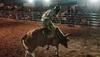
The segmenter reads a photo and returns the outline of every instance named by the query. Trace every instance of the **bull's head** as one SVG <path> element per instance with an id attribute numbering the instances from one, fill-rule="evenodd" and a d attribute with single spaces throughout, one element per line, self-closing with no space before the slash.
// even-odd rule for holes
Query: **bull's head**
<path id="1" fill-rule="evenodd" d="M 60 43 L 65 47 L 68 48 L 69 36 L 69 34 L 66 34 L 63 39 L 64 39 L 64 41 Z"/>
<path id="2" fill-rule="evenodd" d="M 64 47 L 68 48 L 68 44 L 69 40 L 68 38 L 69 34 L 63 35 L 63 34 L 59 28 L 56 28 L 57 39 L 58 38 L 59 39 L 59 43 L 63 45 Z"/>

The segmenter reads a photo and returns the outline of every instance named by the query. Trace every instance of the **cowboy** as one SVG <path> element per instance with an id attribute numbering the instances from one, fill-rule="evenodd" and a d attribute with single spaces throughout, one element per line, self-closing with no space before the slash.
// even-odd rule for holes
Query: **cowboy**
<path id="1" fill-rule="evenodd" d="M 50 29 L 51 30 L 55 30 L 56 27 L 55 26 L 52 21 L 52 20 L 59 12 L 61 8 L 58 4 L 57 6 L 56 6 L 52 9 L 47 10 L 42 16 L 41 22 L 42 20 L 43 24 L 43 27 L 46 28 Z"/>
<path id="2" fill-rule="evenodd" d="M 46 31 L 45 30 L 43 34 L 45 35 L 45 38 L 47 38 L 48 36 L 49 35 L 52 34 L 53 36 L 57 35 L 57 36 L 59 36 L 59 39 L 64 39 L 65 37 L 68 36 L 69 34 L 64 35 L 63 32 L 57 27 L 53 23 L 52 20 L 59 12 L 61 8 L 59 5 L 55 6 L 53 9 L 50 9 L 45 12 L 44 14 L 42 15 L 42 19 L 41 20 L 43 22 L 43 28 L 46 28 L 52 31 L 52 33 L 50 33 Z M 67 40 L 68 40 L 68 39 Z M 62 40 L 61 40 L 62 41 Z M 64 40 L 63 40 L 64 41 Z"/>

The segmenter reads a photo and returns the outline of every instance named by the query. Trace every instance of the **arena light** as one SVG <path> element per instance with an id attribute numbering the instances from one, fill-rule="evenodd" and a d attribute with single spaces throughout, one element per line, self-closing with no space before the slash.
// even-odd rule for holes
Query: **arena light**
<path id="1" fill-rule="evenodd" d="M 22 0 L 24 1 L 23 6 L 28 7 L 35 7 L 35 0 Z"/>
<path id="2" fill-rule="evenodd" d="M 90 8 L 97 10 L 99 10 L 100 6 L 99 2 L 100 4 L 100 0 L 88 0 L 87 3 L 88 8 L 92 9 Z"/>
<path id="3" fill-rule="evenodd" d="M 89 0 L 90 3 L 95 4 L 99 2 L 99 0 Z"/>
<path id="4" fill-rule="evenodd" d="M 42 3 L 43 1 L 43 5 L 47 7 L 50 6 L 51 2 L 51 0 L 43 0 Z"/>
<path id="5" fill-rule="evenodd" d="M 33 0 L 26 0 L 30 3 L 33 3 L 35 1 Z"/>
<path id="6" fill-rule="evenodd" d="M 50 3 L 50 0 L 44 0 L 45 2 L 46 3 Z"/>

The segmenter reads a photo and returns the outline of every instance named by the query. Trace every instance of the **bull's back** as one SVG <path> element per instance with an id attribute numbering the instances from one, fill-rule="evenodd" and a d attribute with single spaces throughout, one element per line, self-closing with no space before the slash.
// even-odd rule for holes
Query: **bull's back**
<path id="1" fill-rule="evenodd" d="M 29 32 L 23 37 L 21 41 L 24 48 L 28 50 L 34 50 L 35 49 L 37 44 L 36 45 L 37 39 L 37 35 L 38 35 L 35 31 L 31 31 Z M 35 32 L 35 33 L 34 34 L 34 32 Z"/>
<path id="2" fill-rule="evenodd" d="M 42 33 L 43 28 L 39 29 L 38 29 L 30 31 L 22 38 L 22 45 L 23 45 L 25 49 L 29 50 L 33 50 L 39 46 L 45 46 L 47 44 L 44 42 L 44 38 L 45 39 L 43 34 Z"/>

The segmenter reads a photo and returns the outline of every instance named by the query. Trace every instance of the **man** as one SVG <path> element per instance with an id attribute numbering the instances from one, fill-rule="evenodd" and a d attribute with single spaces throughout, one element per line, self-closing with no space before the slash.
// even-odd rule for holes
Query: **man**
<path id="1" fill-rule="evenodd" d="M 47 10 L 42 16 L 41 22 L 42 20 L 43 24 L 43 27 L 46 28 L 50 29 L 51 30 L 55 30 L 56 28 L 52 21 L 53 18 L 56 17 L 56 16 L 59 12 L 61 8 L 58 4 L 57 6 L 56 6 L 52 9 Z"/>
<path id="2" fill-rule="evenodd" d="M 42 15 L 42 19 L 41 20 L 43 23 L 43 28 L 46 28 L 50 30 L 51 31 L 53 32 L 51 33 L 50 33 L 46 31 L 43 32 L 45 36 L 45 40 L 48 36 L 48 35 L 52 34 L 54 36 L 59 37 L 57 38 L 61 40 L 58 42 L 62 42 L 60 43 L 66 46 L 66 42 L 70 40 L 65 38 L 70 34 L 68 34 L 64 35 L 60 29 L 53 24 L 52 20 L 59 12 L 61 8 L 59 5 L 56 6 L 52 9 L 48 10 Z"/>

